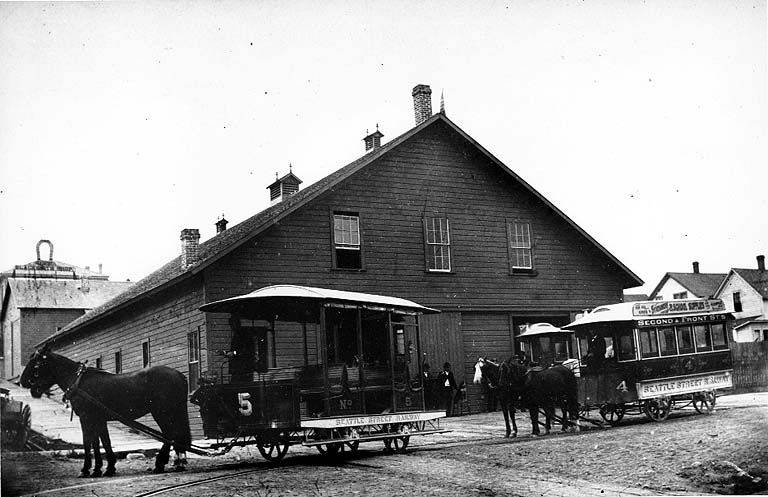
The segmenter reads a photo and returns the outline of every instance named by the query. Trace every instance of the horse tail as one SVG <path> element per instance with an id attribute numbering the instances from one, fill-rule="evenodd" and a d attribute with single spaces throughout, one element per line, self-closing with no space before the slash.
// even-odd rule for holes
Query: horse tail
<path id="1" fill-rule="evenodd" d="M 179 373 L 183 387 L 181 391 L 182 395 L 179 396 L 177 407 L 178 411 L 175 417 L 178 427 L 178 431 L 175 438 L 177 451 L 185 451 L 189 449 L 191 445 L 191 432 L 189 419 L 187 391 L 188 393 L 188 383 L 186 377 L 181 373 Z"/>

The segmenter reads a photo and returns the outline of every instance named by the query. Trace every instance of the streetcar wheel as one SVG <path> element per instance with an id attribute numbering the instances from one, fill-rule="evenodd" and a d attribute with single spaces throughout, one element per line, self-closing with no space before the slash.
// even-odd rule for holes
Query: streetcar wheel
<path id="1" fill-rule="evenodd" d="M 693 395 L 692 400 L 693 406 L 697 412 L 702 413 L 710 414 L 713 410 L 716 402 L 716 395 L 714 391 L 708 391 L 704 392 L 698 392 Z"/>
<path id="2" fill-rule="evenodd" d="M 671 410 L 671 401 L 667 398 L 663 397 L 659 398 L 647 400 L 644 404 L 643 408 L 644 412 L 649 419 L 659 422 L 664 421 L 668 416 Z"/>
<path id="3" fill-rule="evenodd" d="M 342 445 L 341 443 L 329 443 L 331 444 L 319 445 L 315 446 L 319 453 L 323 455 L 330 456 L 334 456 L 339 453 L 340 449 L 341 449 Z"/>
<path id="4" fill-rule="evenodd" d="M 599 411 L 600 414 L 603 419 L 612 426 L 616 426 L 623 418 L 626 410 L 623 404 L 614 404 L 608 403 L 600 406 Z"/>
<path id="5" fill-rule="evenodd" d="M 277 437 L 273 438 L 266 438 L 264 441 L 260 440 L 257 445 L 259 452 L 265 460 L 272 462 L 276 462 L 282 459 L 287 452 L 290 444 L 287 434 L 281 434 Z"/>
<path id="6" fill-rule="evenodd" d="M 405 437 L 389 438 L 384 440 L 386 450 L 401 453 L 405 452 L 409 442 L 410 436 L 403 436 Z"/>
<path id="7" fill-rule="evenodd" d="M 31 410 L 30 406 L 25 404 L 21 412 L 20 421 L 15 439 L 15 444 L 17 448 L 22 449 L 25 447 L 31 430 Z"/>

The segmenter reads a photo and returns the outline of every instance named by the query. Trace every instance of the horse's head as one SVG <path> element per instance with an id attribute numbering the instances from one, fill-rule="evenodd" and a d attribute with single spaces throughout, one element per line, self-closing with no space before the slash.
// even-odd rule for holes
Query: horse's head
<path id="1" fill-rule="evenodd" d="M 474 367 L 475 371 L 473 382 L 475 384 L 480 384 L 483 376 L 482 369 L 485 363 L 485 358 L 480 357 Z"/>
<path id="2" fill-rule="evenodd" d="M 53 386 L 56 382 L 55 376 L 50 361 L 50 357 L 51 353 L 48 344 L 34 352 L 31 356 L 20 378 L 20 383 L 22 387 L 29 388 L 31 393 L 34 398 L 39 398 Z"/>
<path id="3" fill-rule="evenodd" d="M 499 365 L 491 360 L 481 357 L 475 365 L 475 373 L 473 381 L 476 384 L 486 383 L 495 387 L 498 379 L 498 371 Z"/>

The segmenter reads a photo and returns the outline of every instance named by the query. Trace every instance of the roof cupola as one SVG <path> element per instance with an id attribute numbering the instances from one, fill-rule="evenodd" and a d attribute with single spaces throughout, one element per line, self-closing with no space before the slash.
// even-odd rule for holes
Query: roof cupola
<path id="1" fill-rule="evenodd" d="M 299 178 L 292 173 L 292 166 L 289 164 L 289 173 L 279 179 L 276 172 L 276 180 L 267 187 L 270 191 L 270 199 L 272 204 L 276 204 L 299 191 L 299 186 L 302 182 Z"/>

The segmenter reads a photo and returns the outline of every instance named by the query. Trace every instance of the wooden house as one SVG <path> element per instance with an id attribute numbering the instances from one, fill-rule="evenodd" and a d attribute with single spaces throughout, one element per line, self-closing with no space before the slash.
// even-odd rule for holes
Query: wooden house
<path id="1" fill-rule="evenodd" d="M 87 314 L 49 339 L 60 352 L 81 361 L 101 355 L 105 369 L 128 371 L 152 364 L 167 364 L 189 375 L 191 390 L 199 374 L 216 375 L 227 372 L 223 351 L 230 350 L 232 338 L 226 315 L 204 314 L 197 309 L 205 303 L 238 295 L 272 284 L 298 284 L 403 297 L 440 310 L 440 314 L 423 318 L 421 332 L 425 359 L 436 371 L 445 361 L 451 362 L 458 381 L 466 381 L 471 409 L 479 411 L 483 392 L 471 382 L 472 367 L 480 355 L 503 359 L 515 351 L 515 331 L 520 324 L 545 321 L 557 326 L 568 323 L 576 312 L 602 304 L 622 301 L 622 290 L 644 282 L 567 216 L 441 112 L 432 115 L 430 87 L 419 84 L 413 92 L 416 126 L 383 145 L 379 130 L 365 138 L 366 154 L 305 189 L 297 189 L 299 180 L 290 173 L 291 186 L 269 185 L 273 206 L 228 229 L 218 229 L 214 237 L 200 244 L 198 229 L 184 229 L 181 235 L 181 254 L 119 296 Z M 270 359 L 270 367 L 291 365 L 292 358 Z M 199 414 L 190 406 L 195 433 L 199 435 Z M 276 340 L 301 343 L 295 336 L 277 334 Z"/>
<path id="2" fill-rule="evenodd" d="M 715 298 L 722 299 L 728 311 L 732 313 L 736 319 L 733 326 L 733 339 L 737 342 L 747 342 L 768 341 L 768 271 L 766 271 L 764 254 L 756 256 L 757 268 L 732 268 L 715 292 Z"/>
<path id="3" fill-rule="evenodd" d="M 713 298 L 719 286 L 727 275 L 723 273 L 701 273 L 699 269 L 699 262 L 692 262 L 693 273 L 675 272 L 667 272 L 665 274 L 649 296 L 649 300 L 669 300 L 684 299 L 684 300 Z"/>

